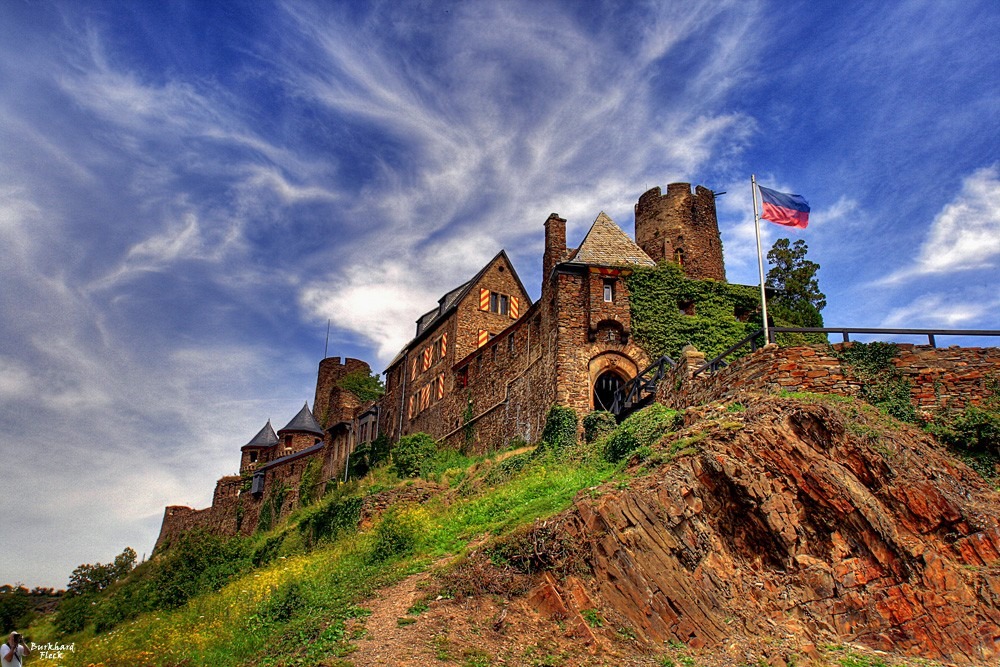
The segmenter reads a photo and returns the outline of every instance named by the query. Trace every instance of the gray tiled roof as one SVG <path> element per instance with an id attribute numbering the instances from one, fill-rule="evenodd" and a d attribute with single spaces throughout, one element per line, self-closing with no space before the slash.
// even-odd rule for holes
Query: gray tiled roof
<path id="1" fill-rule="evenodd" d="M 284 427 L 278 431 L 278 434 L 289 431 L 311 433 L 320 437 L 324 437 L 324 432 L 321 426 L 315 419 L 306 402 L 303 407 L 295 417 Z"/>
<path id="2" fill-rule="evenodd" d="M 240 449 L 253 448 L 265 448 L 270 447 L 278 443 L 279 439 L 275 433 L 269 419 L 264 427 L 245 445 Z"/>
<path id="3" fill-rule="evenodd" d="M 637 265 L 655 266 L 655 262 L 608 216 L 602 211 L 597 217 L 573 258 L 566 263 L 573 264 L 608 266 Z"/>

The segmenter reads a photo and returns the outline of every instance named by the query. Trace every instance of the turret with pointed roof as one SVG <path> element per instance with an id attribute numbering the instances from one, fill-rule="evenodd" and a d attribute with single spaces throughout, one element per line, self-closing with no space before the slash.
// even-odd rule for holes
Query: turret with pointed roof
<path id="1" fill-rule="evenodd" d="M 278 444 L 279 440 L 273 429 L 269 419 L 264 427 L 248 442 L 241 449 L 241 459 L 240 470 L 241 474 L 256 467 L 261 463 L 270 460 L 271 450 Z"/>
<path id="2" fill-rule="evenodd" d="M 294 453 L 311 446 L 322 439 L 325 435 L 322 428 L 315 418 L 306 402 L 296 416 L 285 426 L 276 433 L 279 439 L 278 456 L 284 456 Z"/>

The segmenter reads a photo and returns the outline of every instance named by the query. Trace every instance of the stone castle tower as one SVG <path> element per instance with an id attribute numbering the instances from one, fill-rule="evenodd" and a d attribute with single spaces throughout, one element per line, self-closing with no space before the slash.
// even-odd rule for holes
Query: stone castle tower
<path id="1" fill-rule="evenodd" d="M 692 195 L 690 183 L 673 183 L 668 185 L 666 194 L 661 194 L 661 187 L 654 187 L 642 195 L 635 207 L 635 238 L 638 245 L 656 262 L 671 261 L 679 264 L 689 278 L 726 281 L 715 203 L 715 193 L 699 184 Z"/>

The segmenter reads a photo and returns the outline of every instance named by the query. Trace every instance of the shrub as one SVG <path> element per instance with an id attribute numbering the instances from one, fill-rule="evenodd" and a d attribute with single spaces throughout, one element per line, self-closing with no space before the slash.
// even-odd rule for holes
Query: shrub
<path id="1" fill-rule="evenodd" d="M 428 460 L 437 453 L 437 447 L 433 438 L 425 433 L 416 433 L 401 438 L 392 454 L 395 471 L 402 478 L 410 478 L 419 476 Z"/>
<path id="2" fill-rule="evenodd" d="M 307 464 L 300 479 L 299 490 L 299 506 L 306 507 L 313 503 L 319 494 L 319 488 L 320 476 L 322 472 L 321 463 L 319 457 L 313 457 Z"/>
<path id="3" fill-rule="evenodd" d="M 607 411 L 601 410 L 597 410 L 587 415 L 583 420 L 584 434 L 586 443 L 591 443 L 605 437 L 614 431 L 617 426 L 617 422 L 613 414 Z"/>
<path id="4" fill-rule="evenodd" d="M 900 421 L 916 422 L 916 412 L 911 401 L 911 384 L 891 361 L 900 354 L 897 344 L 881 342 L 866 343 L 855 343 L 842 349 L 837 355 L 839 359 L 850 367 L 862 384 L 859 396 L 867 402 Z"/>
<path id="5" fill-rule="evenodd" d="M 369 560 L 374 563 L 379 563 L 394 557 L 410 553 L 416 545 L 421 531 L 420 522 L 412 512 L 402 512 L 393 507 L 384 514 L 382 519 L 373 531 L 373 542 Z"/>
<path id="6" fill-rule="evenodd" d="M 677 428 L 680 424 L 680 413 L 659 404 L 654 404 L 631 415 L 620 424 L 612 434 L 606 438 L 604 445 L 604 456 L 608 461 L 619 462 L 640 447 L 655 445 L 664 434 Z"/>
<path id="7" fill-rule="evenodd" d="M 927 430 L 945 444 L 970 453 L 986 453 L 1000 457 L 1000 411 L 976 406 L 968 406 L 962 411 L 946 413 L 927 426 Z"/>
<path id="8" fill-rule="evenodd" d="M 360 515 L 362 499 L 358 497 L 334 499 L 326 501 L 303 515 L 297 526 L 305 541 L 306 547 L 310 548 L 321 540 L 331 538 L 339 534 L 355 530 L 360 520 Z"/>
<path id="9" fill-rule="evenodd" d="M 542 435 L 542 441 L 546 447 L 556 450 L 562 449 L 577 444 L 577 428 L 578 420 L 575 410 L 566 406 L 553 405 L 548 411 Z"/>

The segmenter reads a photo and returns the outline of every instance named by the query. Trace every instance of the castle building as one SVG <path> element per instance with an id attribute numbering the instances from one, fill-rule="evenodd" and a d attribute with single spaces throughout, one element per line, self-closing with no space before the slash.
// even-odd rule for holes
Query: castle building
<path id="1" fill-rule="evenodd" d="M 417 319 L 415 334 L 385 369 L 385 394 L 376 402 L 364 403 L 342 384 L 347 375 L 372 372 L 362 360 L 333 357 L 320 361 L 313 410 L 306 406 L 276 434 L 269 423 L 241 449 L 240 474 L 219 480 L 211 509 L 167 508 L 158 544 L 196 525 L 228 533 L 253 531 L 262 498 L 279 485 L 286 491 L 282 513 L 293 509 L 303 469 L 313 459 L 321 461 L 321 483 L 341 478 L 357 445 L 385 433 L 393 443 L 405 435 L 425 431 L 445 446 L 479 453 L 503 447 L 516 438 L 538 441 L 549 406 L 557 404 L 573 408 L 581 417 L 595 409 L 607 409 L 616 390 L 650 364 L 649 355 L 633 341 L 628 288 L 624 279 L 637 267 L 654 266 L 657 261 L 675 261 L 690 278 L 726 280 L 713 192 L 699 185 L 692 194 L 690 184 L 674 183 L 663 194 L 657 186 L 641 196 L 635 208 L 635 242 L 604 212 L 599 214 L 576 249 L 566 244 L 566 220 L 553 212 L 544 223 L 545 241 L 540 299 L 533 303 L 505 252 L 501 250 L 474 276 L 443 295 L 436 306 Z"/>

